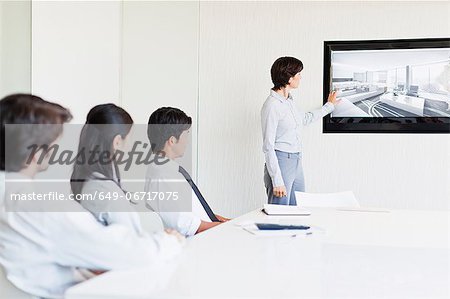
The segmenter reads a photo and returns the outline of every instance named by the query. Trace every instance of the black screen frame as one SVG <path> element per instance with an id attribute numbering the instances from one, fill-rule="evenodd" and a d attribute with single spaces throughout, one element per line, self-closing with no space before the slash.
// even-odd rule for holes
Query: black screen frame
<path id="1" fill-rule="evenodd" d="M 328 115 L 323 118 L 323 133 L 421 133 L 419 134 L 428 133 L 450 133 L 450 117 L 363 117 L 359 118 L 355 117 L 332 117 Z M 418 48 L 450 48 L 450 38 L 424 38 L 422 39 L 406 39 L 384 40 L 358 40 L 336 41 L 324 41 L 323 100 L 324 105 L 326 103 L 331 86 L 331 51 L 360 50 L 417 49 Z"/>

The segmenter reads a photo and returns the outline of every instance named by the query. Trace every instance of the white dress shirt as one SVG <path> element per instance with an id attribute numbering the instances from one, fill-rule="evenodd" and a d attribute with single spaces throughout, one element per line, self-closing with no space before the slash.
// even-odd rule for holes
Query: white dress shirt
<path id="1" fill-rule="evenodd" d="M 8 185 L 5 191 L 4 173 L 0 171 L 0 264 L 5 268 L 8 279 L 18 288 L 36 296 L 48 298 L 62 298 L 66 289 L 85 279 L 81 274 L 80 269 L 105 270 L 111 270 L 150 266 L 158 261 L 170 259 L 181 251 L 181 245 L 175 236 L 165 234 L 145 235 L 137 235 L 135 231 L 124 225 L 116 224 L 105 226 L 101 224 L 79 204 L 74 201 L 70 208 L 71 212 L 6 212 L 5 202 L 14 193 L 28 193 L 34 190 L 27 190 L 26 184 L 15 184 L 11 189 Z M 8 174 L 8 178 L 28 179 L 20 174 Z"/>
<path id="2" fill-rule="evenodd" d="M 177 192 L 179 198 L 176 202 L 152 201 L 147 203 L 153 210 L 159 214 L 165 227 L 175 229 L 185 236 L 191 236 L 196 233 L 202 221 L 211 222 L 206 212 L 184 176 L 179 171 L 180 164 L 170 159 L 166 164 L 160 165 L 153 163 L 148 166 L 146 177 L 145 191 L 149 193 L 155 192 L 158 193 Z"/>
<path id="3" fill-rule="evenodd" d="M 287 99 L 273 90 L 270 93 L 263 106 L 261 112 L 261 118 L 263 141 L 263 150 L 265 157 L 266 166 L 274 187 L 283 186 L 284 184 L 276 155 L 275 150 L 291 153 L 298 153 L 302 151 L 302 127 L 320 119 L 334 110 L 334 105 L 328 102 L 319 109 L 305 113 L 298 110 L 290 93 Z"/>

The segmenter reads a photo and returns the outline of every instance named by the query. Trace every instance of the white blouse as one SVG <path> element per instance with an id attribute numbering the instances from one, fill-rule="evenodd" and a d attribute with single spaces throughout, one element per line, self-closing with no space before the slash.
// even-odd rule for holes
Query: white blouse
<path id="1" fill-rule="evenodd" d="M 99 222 L 105 225 L 117 224 L 124 225 L 132 229 L 137 233 L 141 233 L 143 230 L 141 226 L 140 217 L 134 208 L 134 204 L 127 200 L 124 190 L 119 187 L 117 183 L 111 180 L 106 180 L 102 174 L 98 173 L 94 173 L 94 177 L 99 179 L 91 179 L 85 182 L 82 189 L 82 195 L 86 199 L 80 201 L 80 204 L 94 215 Z"/>

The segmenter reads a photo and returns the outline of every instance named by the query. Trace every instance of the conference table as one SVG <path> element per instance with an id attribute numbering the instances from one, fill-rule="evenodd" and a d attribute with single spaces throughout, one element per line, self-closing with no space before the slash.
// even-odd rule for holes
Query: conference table
<path id="1" fill-rule="evenodd" d="M 188 239 L 184 250 L 174 261 L 121 271 L 111 271 L 70 288 L 65 295 L 67 299 L 141 298 L 156 299 L 199 298 L 360 298 L 450 298 L 450 211 L 423 211 L 403 210 L 312 208 L 310 216 L 267 216 L 259 209 L 232 220 Z M 295 236 L 257 236 L 245 230 L 241 226 L 253 222 L 311 225 L 310 234 L 299 234 Z"/>

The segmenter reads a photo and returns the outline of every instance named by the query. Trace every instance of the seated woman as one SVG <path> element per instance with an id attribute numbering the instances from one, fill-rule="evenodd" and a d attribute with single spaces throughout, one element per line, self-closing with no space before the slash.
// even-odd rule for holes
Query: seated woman
<path id="1" fill-rule="evenodd" d="M 133 206 L 126 198 L 126 193 L 122 188 L 120 181 L 120 174 L 116 159 L 116 152 L 122 150 L 133 123 L 131 116 L 123 109 L 113 104 L 102 104 L 92 108 L 87 116 L 86 122 L 81 132 L 78 151 L 78 163 L 75 163 L 71 179 L 71 188 L 79 203 L 94 215 L 99 222 L 105 225 L 120 224 L 130 227 L 139 234 L 142 230 L 139 217 Z M 89 160 L 85 158 L 89 155 Z"/>

